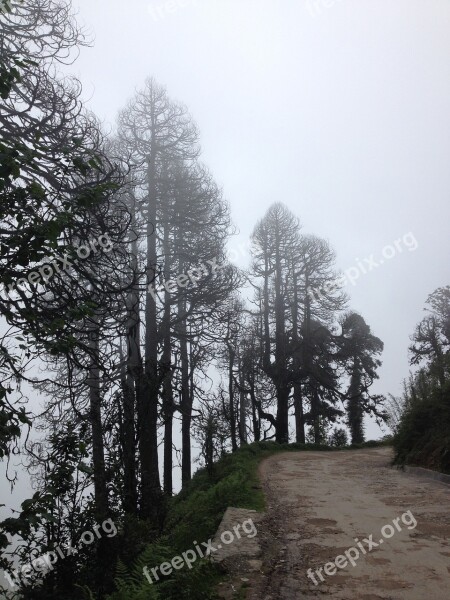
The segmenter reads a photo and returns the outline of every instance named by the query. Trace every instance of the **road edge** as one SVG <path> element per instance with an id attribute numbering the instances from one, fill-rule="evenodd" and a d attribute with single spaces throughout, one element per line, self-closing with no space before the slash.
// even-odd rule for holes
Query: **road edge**
<path id="1" fill-rule="evenodd" d="M 406 465 L 404 466 L 398 466 L 394 467 L 399 471 L 408 474 L 417 476 L 421 478 L 439 482 L 445 485 L 450 485 L 450 475 L 449 475 L 421 467 Z"/>

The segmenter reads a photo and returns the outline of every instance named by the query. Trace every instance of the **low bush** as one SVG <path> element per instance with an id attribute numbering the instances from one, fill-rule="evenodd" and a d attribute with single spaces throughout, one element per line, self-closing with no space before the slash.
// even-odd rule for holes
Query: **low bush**
<path id="1" fill-rule="evenodd" d="M 394 439 L 395 458 L 394 463 L 399 465 L 412 464 L 428 468 L 450 474 L 450 385 L 448 384 L 443 388 L 435 388 L 427 398 L 411 404 L 403 416 Z"/>

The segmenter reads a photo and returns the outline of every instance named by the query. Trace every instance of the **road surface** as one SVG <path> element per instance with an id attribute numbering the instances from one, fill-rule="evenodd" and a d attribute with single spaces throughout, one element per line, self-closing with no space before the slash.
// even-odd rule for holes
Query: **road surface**
<path id="1" fill-rule="evenodd" d="M 308 600 L 312 599 L 365 600 L 450 600 L 450 486 L 405 474 L 389 467 L 391 451 L 388 447 L 356 451 L 285 453 L 273 456 L 262 463 L 260 473 L 268 504 L 268 512 L 259 527 L 258 537 L 264 554 L 261 573 L 252 575 L 247 596 L 248 600 Z"/>

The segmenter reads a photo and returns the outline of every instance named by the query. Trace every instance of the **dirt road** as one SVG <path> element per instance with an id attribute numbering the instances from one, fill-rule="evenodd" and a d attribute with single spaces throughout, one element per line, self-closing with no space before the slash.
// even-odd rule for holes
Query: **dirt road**
<path id="1" fill-rule="evenodd" d="M 330 453 L 313 452 L 288 453 L 271 457 L 261 464 L 261 479 L 268 499 L 268 513 L 258 529 L 264 560 L 262 574 L 252 579 L 248 596 L 249 600 L 288 600 L 326 598 L 345 600 L 450 600 L 450 486 L 421 479 L 394 470 L 389 466 L 390 449 L 382 448 Z M 339 564 L 325 565 L 336 560 L 337 555 Z"/>

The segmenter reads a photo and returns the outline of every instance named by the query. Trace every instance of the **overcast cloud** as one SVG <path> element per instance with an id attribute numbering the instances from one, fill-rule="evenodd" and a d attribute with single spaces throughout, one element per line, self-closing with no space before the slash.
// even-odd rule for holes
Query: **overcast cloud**
<path id="1" fill-rule="evenodd" d="M 409 370 L 407 351 L 409 337 L 421 316 L 428 293 L 450 282 L 449 256 L 450 128 L 450 4 L 443 0 L 320 0 L 309 3 L 304 0 L 129 0 L 126 4 L 117 0 L 75 0 L 80 20 L 95 37 L 94 48 L 85 49 L 73 69 L 83 82 L 89 107 L 112 129 L 117 112 L 150 74 L 167 87 L 170 95 L 188 106 L 201 131 L 203 157 L 227 196 L 240 236 L 231 245 L 247 240 L 256 222 L 273 201 L 282 201 L 301 219 L 304 231 L 327 238 L 336 250 L 338 267 L 345 271 L 360 262 L 369 268 L 371 254 L 378 264 L 349 287 L 352 308 L 360 312 L 385 344 L 380 381 L 375 385 L 378 393 L 398 393 Z M 405 248 L 384 261 L 382 249 L 409 234 L 415 237 L 417 249 Z"/>

